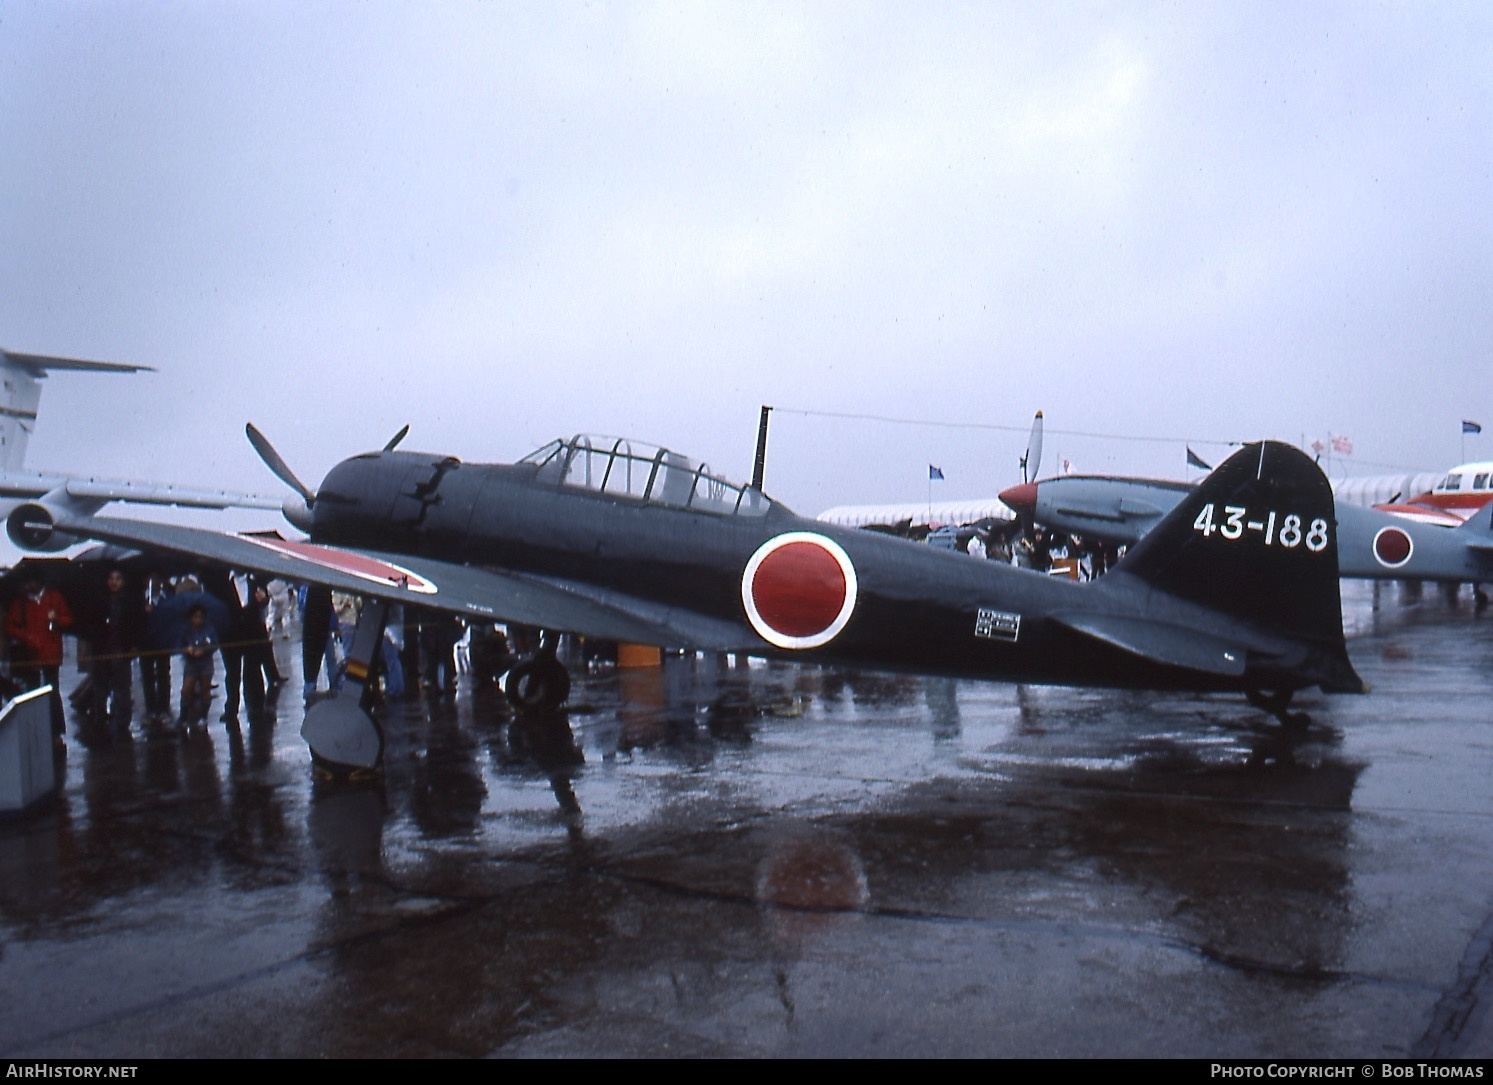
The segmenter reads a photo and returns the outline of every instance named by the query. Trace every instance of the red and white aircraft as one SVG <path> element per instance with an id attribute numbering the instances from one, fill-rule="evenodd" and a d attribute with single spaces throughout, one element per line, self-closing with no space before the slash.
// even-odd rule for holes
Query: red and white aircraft
<path id="1" fill-rule="evenodd" d="M 1493 462 L 1474 462 L 1455 467 L 1431 490 L 1405 500 L 1373 506 L 1379 510 L 1418 521 L 1454 527 L 1466 521 L 1493 499 Z"/>

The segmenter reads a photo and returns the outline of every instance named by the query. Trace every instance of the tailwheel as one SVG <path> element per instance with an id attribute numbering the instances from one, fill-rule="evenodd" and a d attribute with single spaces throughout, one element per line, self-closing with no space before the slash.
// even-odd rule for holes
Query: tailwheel
<path id="1" fill-rule="evenodd" d="M 569 696 L 571 681 L 567 670 L 552 654 L 542 653 L 509 669 L 505 684 L 505 693 L 511 705 L 520 712 L 533 712 L 551 710 L 563 704 Z"/>
<path id="2" fill-rule="evenodd" d="M 1268 712 L 1276 718 L 1284 729 L 1294 732 L 1304 732 L 1311 722 L 1310 714 L 1303 712 L 1291 712 L 1287 709 L 1295 692 L 1290 690 L 1266 692 L 1258 690 L 1246 691 L 1246 699 L 1252 706 Z"/>

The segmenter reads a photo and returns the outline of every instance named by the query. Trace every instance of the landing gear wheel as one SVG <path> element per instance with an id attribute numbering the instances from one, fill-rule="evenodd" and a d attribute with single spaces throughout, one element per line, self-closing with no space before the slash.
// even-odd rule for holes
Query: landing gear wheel
<path id="1" fill-rule="evenodd" d="M 525 712 L 551 710 L 564 703 L 568 697 L 571 684 L 569 675 L 564 665 L 552 656 L 540 656 L 511 668 L 505 681 L 505 691 L 508 701 L 515 709 Z"/>
<path id="2" fill-rule="evenodd" d="M 361 783 L 381 779 L 382 769 L 353 767 L 322 761 L 312 754 L 312 776 L 315 781 L 326 784 L 349 783 Z"/>
<path id="3" fill-rule="evenodd" d="M 384 735 L 377 721 L 348 696 L 315 702 L 307 710 L 301 733 L 310 748 L 315 768 L 331 777 L 356 779 L 376 772 L 383 761 Z"/>
<path id="4" fill-rule="evenodd" d="M 1308 713 L 1287 711 L 1295 691 L 1279 691 L 1268 693 L 1257 690 L 1246 691 L 1246 699 L 1253 706 L 1268 712 L 1276 718 L 1283 728 L 1294 733 L 1304 732 L 1311 724 L 1311 717 Z"/>

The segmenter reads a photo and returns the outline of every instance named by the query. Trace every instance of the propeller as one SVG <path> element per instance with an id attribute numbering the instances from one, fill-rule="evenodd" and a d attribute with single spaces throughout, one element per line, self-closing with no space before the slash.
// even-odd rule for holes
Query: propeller
<path id="1" fill-rule="evenodd" d="M 1008 488 L 1000 493 L 1000 500 L 1017 513 L 1017 522 L 1021 534 L 1031 538 L 1035 532 L 1034 514 L 1038 490 L 1036 479 L 1040 469 L 1043 433 L 1043 412 L 1039 410 L 1035 415 L 1025 454 L 1020 459 L 1022 484 Z"/>
<path id="2" fill-rule="evenodd" d="M 247 423 L 245 431 L 248 439 L 262 460 L 275 476 L 296 492 L 300 499 L 287 498 L 281 508 L 288 522 L 301 530 L 311 534 L 313 522 L 313 510 L 319 500 L 326 502 L 349 502 L 351 498 L 331 491 L 318 494 L 300 480 L 265 436 L 251 423 Z M 382 447 L 385 452 L 393 451 L 409 432 L 410 427 L 407 423 Z"/>
<path id="3" fill-rule="evenodd" d="M 246 435 L 258 454 L 274 474 L 303 497 L 308 507 L 314 505 L 315 493 L 297 478 L 294 473 L 266 438 L 253 424 L 246 425 Z"/>
<path id="4" fill-rule="evenodd" d="M 309 533 L 312 525 L 312 511 L 317 495 L 298 478 L 268 440 L 253 424 L 249 422 L 246 426 L 246 435 L 257 453 L 273 474 L 297 493 L 302 499 L 299 503 L 288 497 L 282 506 L 282 510 L 287 520 L 296 527 Z"/>
<path id="5" fill-rule="evenodd" d="M 1023 484 L 1035 481 L 1040 468 L 1043 436 L 1043 412 L 1039 410 L 1035 415 L 1026 451 L 1020 461 Z"/>

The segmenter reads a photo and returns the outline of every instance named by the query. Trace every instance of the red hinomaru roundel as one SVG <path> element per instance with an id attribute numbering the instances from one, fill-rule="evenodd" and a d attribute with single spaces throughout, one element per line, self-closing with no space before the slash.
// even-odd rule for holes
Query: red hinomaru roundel
<path id="1" fill-rule="evenodd" d="M 1373 541 L 1373 551 L 1376 558 L 1381 564 L 1389 568 L 1397 568 L 1405 564 L 1413 553 L 1413 541 L 1409 535 L 1398 527 L 1384 527 L 1376 534 Z"/>
<path id="2" fill-rule="evenodd" d="M 790 532 L 772 538 L 759 547 L 745 567 L 742 578 L 742 598 L 749 621 L 757 633 L 774 646 L 790 649 L 811 649 L 827 643 L 843 630 L 855 608 L 858 586 L 854 568 L 846 552 L 833 540 L 813 532 Z"/>

